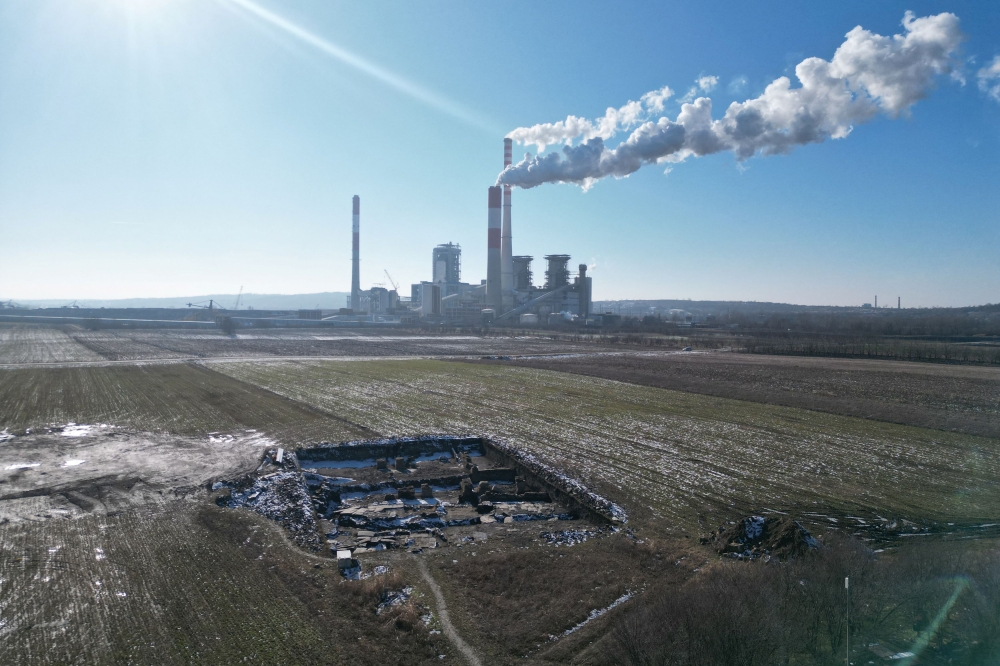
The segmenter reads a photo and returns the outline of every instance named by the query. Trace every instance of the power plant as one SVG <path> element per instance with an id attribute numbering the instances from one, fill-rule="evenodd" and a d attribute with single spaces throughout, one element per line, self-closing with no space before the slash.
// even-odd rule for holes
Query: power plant
<path id="1" fill-rule="evenodd" d="M 412 284 L 408 300 L 400 298 L 398 287 L 394 282 L 392 291 L 379 284 L 367 291 L 361 292 L 359 269 L 360 255 L 359 232 L 360 198 L 354 195 L 352 222 L 352 286 L 349 306 L 328 319 L 354 318 L 384 323 L 421 320 L 431 323 L 446 323 L 458 325 L 503 324 L 528 324 L 559 322 L 597 323 L 592 316 L 592 278 L 588 276 L 586 264 L 580 264 L 576 273 L 569 270 L 570 256 L 565 254 L 545 255 L 544 284 L 534 285 L 531 265 L 534 258 L 527 255 L 514 255 L 512 244 L 512 187 L 506 185 L 489 187 L 487 201 L 487 277 L 478 284 L 461 281 L 461 246 L 449 241 L 432 248 L 430 279 Z M 512 140 L 504 139 L 504 168 L 512 165 Z"/>

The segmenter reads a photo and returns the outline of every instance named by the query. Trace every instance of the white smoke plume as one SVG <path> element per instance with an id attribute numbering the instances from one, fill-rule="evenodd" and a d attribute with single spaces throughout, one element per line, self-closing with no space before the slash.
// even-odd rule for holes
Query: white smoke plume
<path id="1" fill-rule="evenodd" d="M 651 114 L 663 112 L 665 101 L 674 94 L 668 86 L 642 95 L 639 102 L 631 101 L 619 108 L 608 107 L 603 118 L 591 120 L 570 115 L 563 121 L 541 124 L 530 127 L 517 128 L 506 136 L 521 144 L 537 146 L 540 153 L 548 146 L 561 143 L 570 144 L 574 139 L 589 140 L 594 138 L 607 139 L 612 137 L 620 130 L 631 129 L 641 122 L 649 118 Z"/>
<path id="2" fill-rule="evenodd" d="M 566 143 L 561 152 L 526 157 L 522 162 L 505 168 L 496 182 L 526 188 L 554 182 L 579 184 L 586 189 L 605 176 L 626 177 L 646 164 L 673 162 L 729 150 L 741 161 L 756 155 L 786 154 L 798 146 L 846 137 L 856 124 L 867 122 L 880 112 L 891 118 L 907 114 L 911 106 L 927 94 L 936 76 L 953 71 L 955 54 L 963 38 L 958 17 L 950 13 L 918 18 L 908 11 L 903 18 L 904 33 L 886 37 L 855 26 L 829 62 L 815 56 L 798 63 L 795 73 L 800 85 L 793 88 L 788 76 L 775 79 L 758 98 L 731 104 L 720 119 L 712 119 L 712 100 L 704 96 L 682 105 L 677 119 L 642 120 L 644 113 L 655 112 L 657 91 L 619 109 L 609 109 L 605 117 L 593 122 L 571 116 L 564 122 L 516 129 L 507 136 L 522 144 L 547 145 Z M 616 148 L 607 148 L 604 141 L 631 123 L 638 125 Z M 716 85 L 716 77 L 704 77 L 704 89 Z M 661 109 L 665 95 L 658 102 Z"/>

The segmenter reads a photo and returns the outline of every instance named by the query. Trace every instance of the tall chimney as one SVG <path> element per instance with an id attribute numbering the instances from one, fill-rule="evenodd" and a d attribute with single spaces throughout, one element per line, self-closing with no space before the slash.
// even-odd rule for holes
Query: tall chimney
<path id="1" fill-rule="evenodd" d="M 501 280 L 502 302 L 503 312 L 514 308 L 514 283 L 512 251 L 511 206 L 511 185 L 503 185 L 503 200 L 501 270 Z M 512 142 L 511 138 L 504 138 L 504 169 L 512 164 Z"/>
<path id="2" fill-rule="evenodd" d="M 361 308 L 360 298 L 359 241 L 360 197 L 354 194 L 353 201 L 352 228 L 353 232 L 352 247 L 352 275 L 351 298 L 351 309 L 355 312 L 359 312 Z"/>
<path id="3" fill-rule="evenodd" d="M 502 313 L 501 272 L 501 187 L 496 186 L 488 188 L 488 254 L 487 277 L 487 304 L 495 309 L 496 316 Z"/>

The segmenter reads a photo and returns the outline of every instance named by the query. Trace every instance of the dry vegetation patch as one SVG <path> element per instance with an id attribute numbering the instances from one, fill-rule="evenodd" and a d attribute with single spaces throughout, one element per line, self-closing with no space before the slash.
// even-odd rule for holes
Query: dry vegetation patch
<path id="1" fill-rule="evenodd" d="M 762 666 L 774 664 L 826 665 L 845 662 L 850 634 L 850 663 L 885 664 L 895 663 L 972 664 L 995 663 L 1000 654 L 1000 635 L 996 609 L 1000 598 L 997 571 L 999 553 L 995 542 L 910 544 L 894 552 L 875 553 L 855 541 L 830 533 L 823 547 L 785 563 L 720 561 L 710 564 L 680 585 L 660 582 L 614 617 L 608 630 L 588 653 L 590 663 L 641 666 L 670 663 L 679 666 Z M 844 578 L 850 577 L 851 597 L 846 596 Z"/>
<path id="2" fill-rule="evenodd" d="M 620 533 L 570 547 L 540 546 L 503 548 L 490 553 L 490 543 L 481 544 L 472 551 L 453 554 L 459 559 L 453 563 L 451 552 L 432 560 L 436 578 L 449 596 L 449 605 L 462 610 L 460 622 L 465 634 L 479 637 L 480 648 L 492 659 L 507 664 L 529 655 L 534 660 L 566 660 L 581 649 L 577 634 L 593 639 L 592 630 L 602 634 L 606 617 L 587 625 L 587 631 L 565 633 L 585 620 L 592 611 L 605 608 L 629 592 L 639 593 L 654 580 L 673 585 L 689 576 L 688 553 L 675 545 L 643 543 Z"/>

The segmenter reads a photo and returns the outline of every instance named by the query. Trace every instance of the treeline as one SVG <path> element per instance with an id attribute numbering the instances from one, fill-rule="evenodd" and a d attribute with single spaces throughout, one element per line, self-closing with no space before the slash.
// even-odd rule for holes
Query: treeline
<path id="1" fill-rule="evenodd" d="M 872 335 L 806 336 L 785 333 L 776 335 L 756 335 L 742 336 L 734 340 L 734 344 L 749 353 L 762 354 L 863 358 L 989 365 L 1000 365 L 1000 345 L 970 344 L 878 337 Z"/>
<path id="2" fill-rule="evenodd" d="M 744 332 L 792 332 L 799 333 L 934 338 L 946 339 L 1000 336 L 1000 305 L 963 309 L 905 310 L 884 309 L 863 311 L 855 310 L 815 312 L 810 311 L 790 312 L 779 311 L 766 313 L 738 310 L 718 314 L 694 315 L 690 322 L 678 317 L 659 314 L 640 317 L 607 318 L 604 329 L 668 334 L 690 327 L 693 322 L 694 328 L 727 329 Z"/>
<path id="3" fill-rule="evenodd" d="M 782 664 L 815 665 L 854 663 L 910 663 L 975 664 L 998 663 L 1000 654 L 1000 552 L 977 552 L 955 544 L 913 545 L 892 554 L 877 554 L 856 541 L 839 540 L 809 555 L 785 563 L 725 562 L 707 568 L 678 590 L 647 590 L 617 617 L 603 647 L 604 662 L 621 666 L 749 666 Z M 845 589 L 845 577 L 850 577 L 850 590 Z"/>
<path id="4" fill-rule="evenodd" d="M 947 338 L 985 336 L 1000 336 L 1000 313 L 993 305 L 965 310 L 873 310 L 869 312 L 821 313 L 773 313 L 765 315 L 757 315 L 734 312 L 717 318 L 723 325 L 735 325 L 739 330 L 839 334 Z"/>

